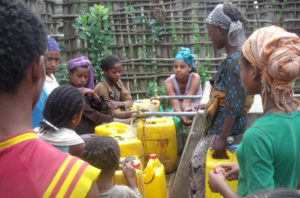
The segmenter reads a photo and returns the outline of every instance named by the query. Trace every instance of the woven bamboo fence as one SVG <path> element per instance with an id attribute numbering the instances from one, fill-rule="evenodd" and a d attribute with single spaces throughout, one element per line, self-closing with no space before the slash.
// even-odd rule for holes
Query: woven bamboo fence
<path id="1" fill-rule="evenodd" d="M 48 32 L 65 45 L 62 51 L 66 56 L 66 60 L 83 55 L 88 55 L 86 45 L 83 41 L 79 39 L 76 31 L 72 26 L 76 17 L 84 14 L 89 8 L 95 4 L 102 4 L 110 9 L 111 30 L 115 44 L 112 48 L 113 53 L 119 55 L 122 59 L 124 70 L 122 74 L 122 80 L 134 98 L 145 98 L 149 82 L 156 82 L 160 87 L 163 86 L 163 82 L 172 72 L 173 57 L 181 46 L 189 47 L 196 56 L 196 65 L 208 68 L 210 73 L 214 73 L 219 63 L 223 60 L 224 56 L 223 51 L 216 51 L 209 39 L 206 28 L 205 19 L 211 10 L 219 3 L 225 2 L 221 0 L 149 0 L 151 1 L 141 0 L 64 0 L 60 3 L 53 0 L 44 0 L 45 6 L 41 14 L 41 18 L 45 25 Z M 257 1 L 241 0 L 231 0 L 231 2 L 239 7 L 249 21 L 247 32 L 248 35 L 256 28 L 275 24 L 280 25 L 292 32 L 300 33 L 300 1 L 288 0 L 261 0 Z M 161 34 L 158 42 L 150 42 L 147 39 L 153 35 L 153 29 L 149 28 L 146 23 L 135 23 L 130 14 L 149 20 L 155 19 L 162 28 Z M 58 26 L 63 22 L 63 34 L 58 34 Z M 62 7 L 63 13 L 55 13 L 56 9 L 53 7 Z M 134 13 L 128 12 L 128 7 L 134 7 Z M 34 0 L 26 0 L 29 2 Z"/>

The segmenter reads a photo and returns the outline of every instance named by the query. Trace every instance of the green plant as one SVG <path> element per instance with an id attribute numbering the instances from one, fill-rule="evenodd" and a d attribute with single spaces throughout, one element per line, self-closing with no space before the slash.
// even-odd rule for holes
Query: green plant
<path id="1" fill-rule="evenodd" d="M 97 83 L 102 79 L 103 73 L 99 66 L 99 62 L 104 56 L 112 53 L 111 47 L 114 43 L 112 37 L 110 29 L 109 9 L 101 5 L 94 4 L 94 6 L 89 8 L 89 12 L 84 15 L 85 16 L 80 16 L 76 18 L 76 23 L 73 24 L 73 27 L 78 30 L 78 34 L 79 38 L 84 40 L 87 46 L 88 50 L 88 56 L 93 66 L 94 70 L 94 77 Z"/>
<path id="2" fill-rule="evenodd" d="M 57 68 L 55 73 L 55 77 L 57 78 L 59 85 L 62 85 L 68 83 L 69 81 L 68 71 L 66 65 L 60 64 L 59 64 Z"/>

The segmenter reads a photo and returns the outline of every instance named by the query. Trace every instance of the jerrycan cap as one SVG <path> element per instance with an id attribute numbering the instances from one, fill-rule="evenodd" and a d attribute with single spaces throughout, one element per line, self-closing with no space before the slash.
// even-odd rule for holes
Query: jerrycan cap
<path id="1" fill-rule="evenodd" d="M 149 157 L 151 159 L 156 159 L 157 157 L 157 155 L 155 154 L 150 154 Z"/>
<path id="2" fill-rule="evenodd" d="M 133 165 L 132 165 L 135 169 L 139 169 L 141 165 L 139 161 L 137 160 L 133 160 Z"/>
<path id="3" fill-rule="evenodd" d="M 152 102 L 153 105 L 157 105 L 157 102 L 155 101 Z"/>

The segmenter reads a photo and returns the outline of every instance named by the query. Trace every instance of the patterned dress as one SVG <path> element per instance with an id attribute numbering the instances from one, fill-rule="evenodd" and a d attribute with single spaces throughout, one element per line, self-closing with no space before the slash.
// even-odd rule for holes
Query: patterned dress
<path id="1" fill-rule="evenodd" d="M 189 193 L 190 197 L 195 198 L 205 198 L 205 165 L 206 153 L 209 147 L 214 141 L 215 135 L 221 133 L 224 123 L 225 118 L 235 118 L 234 124 L 230 133 L 231 136 L 238 136 L 244 132 L 246 127 L 247 120 L 246 116 L 247 114 L 244 110 L 244 106 L 246 98 L 246 94 L 241 84 L 239 65 L 240 52 L 236 51 L 225 59 L 218 68 L 216 75 L 211 79 L 211 83 L 213 86 L 215 88 L 226 93 L 225 99 L 226 101 L 226 107 L 218 107 L 216 114 L 211 127 L 207 134 L 202 137 L 201 138 L 194 151 L 192 156 L 189 173 L 190 186 Z M 234 139 L 240 141 L 241 137 L 238 137 Z"/>

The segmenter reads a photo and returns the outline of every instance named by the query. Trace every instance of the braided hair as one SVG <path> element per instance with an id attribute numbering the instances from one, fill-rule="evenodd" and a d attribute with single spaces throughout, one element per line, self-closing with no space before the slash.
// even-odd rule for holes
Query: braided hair
<path id="1" fill-rule="evenodd" d="M 103 71 L 107 71 L 113 68 L 117 63 L 121 63 L 121 59 L 116 55 L 109 55 L 105 56 L 102 60 L 101 59 L 100 66 Z"/>
<path id="2" fill-rule="evenodd" d="M 72 86 L 68 85 L 63 85 L 53 90 L 47 99 L 43 113 L 44 119 L 41 124 L 41 132 L 58 130 L 55 128 L 61 128 L 66 126 L 75 114 L 79 113 L 83 110 L 84 104 L 84 98 L 80 91 L 76 88 Z"/>
<path id="3" fill-rule="evenodd" d="M 82 153 L 82 156 L 84 160 L 88 162 L 92 165 L 96 167 L 101 169 L 102 173 L 103 173 L 105 174 L 109 172 L 119 164 L 120 154 L 120 149 L 117 141 L 113 138 L 109 136 L 98 136 L 88 141 Z"/>

